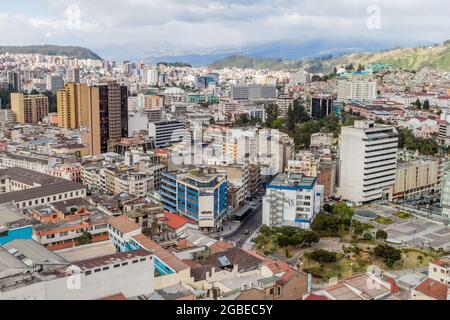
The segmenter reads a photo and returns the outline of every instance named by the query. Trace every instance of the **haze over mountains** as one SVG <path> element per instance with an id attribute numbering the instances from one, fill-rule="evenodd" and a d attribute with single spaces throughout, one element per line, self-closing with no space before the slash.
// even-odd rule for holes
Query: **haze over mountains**
<path id="1" fill-rule="evenodd" d="M 72 57 L 96 59 L 115 60 L 119 62 L 127 60 L 136 61 L 144 61 L 151 64 L 159 62 L 184 62 L 196 66 L 210 66 L 217 69 L 228 67 L 280 70 L 298 69 L 305 66 L 312 72 L 331 72 L 334 66 L 347 64 L 386 63 L 400 68 L 411 69 L 419 69 L 426 67 L 450 71 L 450 41 L 440 45 L 427 44 L 419 47 L 389 49 L 396 47 L 392 44 L 387 43 L 383 45 L 367 42 L 354 47 L 352 40 L 347 43 L 339 42 L 332 43 L 325 40 L 317 40 L 301 43 L 290 41 L 282 41 L 231 48 L 205 48 L 198 46 L 182 46 L 169 43 L 163 43 L 159 45 L 147 45 L 132 43 L 118 47 L 117 45 L 106 45 L 92 50 L 80 47 L 48 45 L 38 46 L 0 46 L 0 53 L 38 53 L 54 55 L 67 55 Z"/>

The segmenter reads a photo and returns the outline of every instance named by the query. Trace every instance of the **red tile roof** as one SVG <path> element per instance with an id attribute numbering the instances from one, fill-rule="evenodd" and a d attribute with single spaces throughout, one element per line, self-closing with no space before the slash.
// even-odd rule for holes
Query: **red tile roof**
<path id="1" fill-rule="evenodd" d="M 305 300 L 329 300 L 326 296 L 322 295 L 317 295 L 313 293 L 309 293 L 311 294 L 307 294 L 309 295 L 303 299 Z"/>
<path id="2" fill-rule="evenodd" d="M 189 223 L 196 224 L 194 221 L 181 216 L 180 215 L 169 212 L 165 212 L 164 214 L 166 219 L 166 224 L 173 229 L 176 230 L 180 228 Z"/>
<path id="3" fill-rule="evenodd" d="M 226 251 L 234 246 L 225 241 L 218 241 L 212 245 L 211 244 L 210 249 L 215 252 L 222 252 Z"/>
<path id="4" fill-rule="evenodd" d="M 282 261 L 269 260 L 264 264 L 275 274 L 288 271 L 290 268 L 290 267 L 286 262 Z"/>
<path id="5" fill-rule="evenodd" d="M 449 286 L 446 285 L 430 278 L 428 278 L 416 287 L 415 290 L 425 295 L 433 298 L 437 300 L 447 300 L 449 290 Z"/>
<path id="6" fill-rule="evenodd" d="M 441 267 L 446 268 L 450 267 L 450 259 L 437 259 L 433 261 L 432 262 L 432 263 Z"/>

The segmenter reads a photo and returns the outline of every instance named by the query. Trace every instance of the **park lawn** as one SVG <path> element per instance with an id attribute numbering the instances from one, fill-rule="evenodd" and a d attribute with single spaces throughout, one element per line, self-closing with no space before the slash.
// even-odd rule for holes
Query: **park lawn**
<path id="1" fill-rule="evenodd" d="M 360 254 L 351 258 L 342 257 L 335 263 L 325 264 L 321 266 L 318 262 L 311 260 L 310 262 L 306 258 L 301 266 L 303 270 L 307 271 L 310 266 L 312 274 L 323 282 L 327 282 L 331 277 L 337 277 L 340 279 L 344 279 L 356 274 L 358 274 L 366 272 L 368 267 L 372 265 L 378 266 L 381 270 L 390 271 L 397 271 L 424 268 L 428 266 L 429 262 L 434 259 L 432 255 L 428 255 L 423 252 L 410 251 L 408 252 L 402 251 L 402 260 L 396 262 L 392 268 L 389 268 L 384 264 L 383 259 L 376 257 L 369 251 L 367 251 L 367 244 L 360 243 L 359 246 L 361 250 Z M 419 255 L 423 257 L 422 261 L 418 260 Z M 404 263 L 403 256 L 406 256 Z"/>
<path id="2" fill-rule="evenodd" d="M 404 212 L 399 212 L 395 213 L 395 216 L 400 219 L 406 220 L 411 218 L 411 214 Z"/>
<path id="3" fill-rule="evenodd" d="M 393 224 L 394 222 L 394 220 L 388 217 L 379 217 L 375 219 L 374 220 L 374 221 L 380 224 L 387 225 Z"/>

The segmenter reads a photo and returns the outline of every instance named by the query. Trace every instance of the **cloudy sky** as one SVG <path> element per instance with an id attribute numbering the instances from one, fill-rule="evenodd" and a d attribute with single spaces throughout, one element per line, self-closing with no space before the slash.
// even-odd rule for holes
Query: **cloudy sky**
<path id="1" fill-rule="evenodd" d="M 98 47 L 103 45 L 134 42 L 159 43 L 171 43 L 179 46 L 188 45 L 218 47 L 235 46 L 289 39 L 304 40 L 312 40 L 316 38 L 329 39 L 362 39 L 381 42 L 385 41 L 396 42 L 400 45 L 407 43 L 422 43 L 443 41 L 450 38 L 450 20 L 448 16 L 450 9 L 450 1 L 442 0 L 242 0 L 86 0 L 20 0 L 8 1 L 2 0 L 0 7 L 0 45 L 50 44 L 75 45 L 90 47 Z"/>

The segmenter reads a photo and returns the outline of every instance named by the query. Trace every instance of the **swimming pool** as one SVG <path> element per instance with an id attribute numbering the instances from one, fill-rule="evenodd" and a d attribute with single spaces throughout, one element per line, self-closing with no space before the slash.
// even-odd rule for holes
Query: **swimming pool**
<path id="1" fill-rule="evenodd" d="M 32 239 L 32 226 L 25 226 L 27 227 L 23 227 L 9 230 L 6 236 L 0 237 L 0 245 L 3 245 L 8 243 L 16 239 Z"/>

